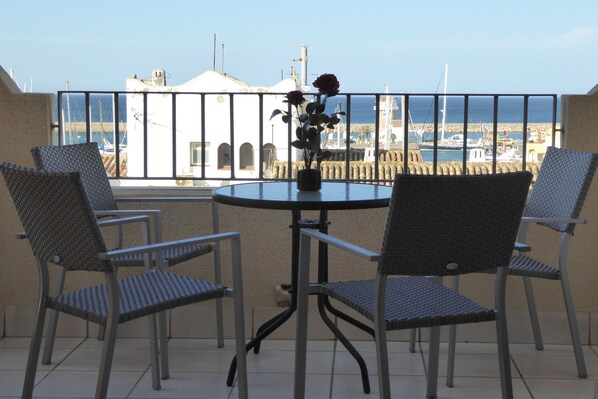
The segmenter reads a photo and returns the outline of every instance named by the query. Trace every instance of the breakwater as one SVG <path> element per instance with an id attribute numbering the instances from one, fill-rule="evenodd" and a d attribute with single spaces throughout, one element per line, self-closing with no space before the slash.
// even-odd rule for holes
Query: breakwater
<path id="1" fill-rule="evenodd" d="M 542 133 L 548 136 L 552 131 L 552 124 L 548 123 L 528 123 L 527 127 L 527 131 L 531 133 Z M 497 133 L 502 134 L 505 132 L 523 132 L 523 123 L 497 123 Z M 467 127 L 469 133 L 483 133 L 484 131 L 491 134 L 493 130 L 493 124 L 469 123 Z M 375 124 L 351 124 L 351 134 L 370 133 L 375 132 Z M 434 123 L 416 123 L 410 124 L 409 129 L 426 133 L 434 133 Z M 460 123 L 447 123 L 445 126 L 445 132 L 454 133 L 462 133 L 464 129 L 464 124 Z M 346 125 L 341 125 L 340 129 L 343 134 L 346 133 Z M 438 125 L 438 132 L 442 131 L 440 122 Z M 379 130 L 384 131 L 385 127 L 381 124 Z M 555 126 L 559 129 L 559 123 Z"/>

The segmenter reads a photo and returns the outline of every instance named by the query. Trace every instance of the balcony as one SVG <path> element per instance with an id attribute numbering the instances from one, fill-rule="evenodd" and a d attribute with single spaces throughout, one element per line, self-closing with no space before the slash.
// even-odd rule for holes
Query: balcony
<path id="1" fill-rule="evenodd" d="M 590 222 L 578 228 L 574 245 L 569 254 L 572 284 L 590 375 L 588 380 L 576 380 L 562 301 L 553 295 L 554 285 L 536 284 L 536 294 L 547 347 L 544 352 L 535 352 L 530 345 L 532 341 L 522 287 L 514 283 L 509 284 L 509 323 L 514 363 L 519 367 L 515 389 L 523 389 L 521 396 L 545 397 L 561 388 L 592 397 L 597 372 L 595 354 L 591 346 L 598 341 L 596 318 L 598 310 L 595 293 L 598 277 L 595 272 L 595 261 L 598 257 L 598 249 L 595 244 L 598 237 L 598 200 L 598 185 L 593 184 L 583 214 Z M 275 296 L 277 285 L 288 283 L 290 256 L 288 249 L 290 244 L 289 215 L 285 212 L 254 210 L 221 206 L 221 229 L 241 231 L 245 274 L 248 337 L 256 333 L 254 327 L 278 312 Z M 4 185 L 0 190 L 3 238 L 0 242 L 3 276 L 0 282 L 0 322 L 3 338 L 0 342 L 0 367 L 11 380 L 20 378 L 18 360 L 27 344 L 18 339 L 30 335 L 36 285 L 36 268 L 27 243 L 13 240 L 14 234 L 20 227 Z M 231 150 L 231 168 L 212 174 L 200 165 L 198 173 L 184 173 L 172 162 L 179 152 L 167 151 L 169 164 L 173 165 L 165 175 L 153 175 L 142 170 L 156 160 L 142 151 L 141 173 L 129 174 L 128 163 L 126 173 L 115 167 L 122 164 L 119 151 L 112 155 L 117 161 L 113 172 L 116 195 L 209 195 L 209 190 L 201 186 L 233 180 L 241 182 L 250 178 L 237 173 L 241 170 L 262 179 L 292 179 L 296 166 L 291 147 L 287 144 L 276 147 L 291 155 L 281 161 L 285 171 L 268 174 L 268 163 L 261 151 L 254 152 L 255 165 L 253 170 L 240 168 L 240 153 Z M 0 84 L 0 110 L 0 134 L 6 138 L 0 150 L 3 160 L 33 166 L 29 150 L 33 145 L 45 145 L 62 137 L 60 133 L 66 125 L 64 116 L 54 119 L 53 100 L 49 95 L 15 93 L 8 86 Z M 561 97 L 562 104 L 552 106 L 552 141 L 568 148 L 597 152 L 596 129 L 598 125 L 598 95 Z M 360 148 L 349 140 L 339 152 L 344 159 L 336 161 L 334 179 L 387 182 L 383 164 L 390 162 L 423 170 L 421 163 L 427 164 L 425 173 L 451 173 L 436 154 L 429 163 L 408 157 L 386 160 L 392 149 L 385 150 L 381 137 L 386 127 L 380 117 L 373 123 L 374 155 L 369 174 L 353 176 L 351 166 L 353 154 Z M 282 370 L 268 369 L 280 358 L 282 363 L 287 363 L 285 356 L 292 354 L 293 323 L 289 323 L 272 337 L 272 342 L 264 346 L 264 354 L 249 357 L 253 368 L 253 391 L 259 393 L 268 386 L 276 397 L 289 397 L 281 389 L 289 389 L 290 374 Z M 200 322 L 201 314 L 211 318 L 211 308 L 192 307 L 170 314 L 170 332 L 174 345 L 211 355 L 229 357 L 227 351 L 220 355 L 208 348 L 214 336 L 214 327 Z M 386 215 L 385 209 L 364 211 L 340 212 L 334 214 L 331 232 L 369 248 L 378 248 Z M 493 331 L 477 328 L 462 328 L 458 340 L 469 342 L 459 347 L 458 362 L 472 362 L 463 366 L 464 389 L 488 382 L 494 384 L 490 391 L 498 392 L 497 378 L 483 374 L 483 366 L 474 359 L 487 358 L 490 346 L 484 346 L 495 339 Z M 153 203 L 144 207 L 163 209 L 167 239 L 209 233 L 209 207 L 202 204 Z M 332 397 L 336 397 L 354 378 L 343 369 L 345 355 L 314 316 L 310 338 L 313 342 L 313 354 L 336 366 L 322 372 L 323 391 L 328 392 L 333 379 Z M 65 375 L 60 371 L 75 368 L 76 357 L 69 359 L 67 353 L 84 358 L 86 349 L 94 350 L 96 330 L 85 323 L 64 317 L 59 324 L 59 334 L 65 341 L 63 369 L 55 368 L 47 382 Z M 125 362 L 130 354 L 134 362 L 145 357 L 145 351 L 136 348 L 138 338 L 144 335 L 145 325 L 134 323 L 121 331 L 132 353 L 120 352 Z M 462 282 L 462 290 L 483 302 L 488 302 L 487 292 L 491 292 L 491 282 L 483 276 L 476 276 Z M 347 269 L 348 258 L 331 250 L 331 272 L 349 277 L 362 273 L 365 265 L 356 264 Z M 125 396 L 138 397 L 148 394 L 145 373 L 147 365 L 142 361 L 134 366 L 139 385 L 129 384 Z M 437 137 L 442 133 L 441 96 L 431 95 L 431 102 L 438 104 L 430 122 L 430 134 Z M 396 379 L 409 389 L 409 380 L 422 381 L 424 364 L 419 356 L 413 372 Z M 265 109 L 261 124 L 256 122 L 257 138 L 267 144 L 270 108 Z M 209 261 L 201 260 L 183 270 L 194 276 L 209 276 Z M 502 134 L 499 117 L 486 124 L 496 147 Z M 545 244 L 547 236 L 539 236 L 530 244 L 540 252 L 554 256 L 554 249 Z M 82 122 L 84 135 L 102 131 L 90 115 Z M 490 113 L 499 116 L 502 95 L 479 95 L 488 98 L 492 105 Z M 404 347 L 406 335 L 397 335 L 395 352 L 398 359 L 406 358 Z M 456 124 L 473 136 L 480 123 L 467 119 Z M 499 172 L 502 164 L 494 154 L 484 173 Z M 536 162 L 526 157 L 519 162 L 509 163 L 517 168 L 528 167 Z M 380 104 L 386 93 L 369 93 L 373 105 Z M 343 326 L 352 339 L 367 340 L 360 333 Z M 409 139 L 394 150 L 409 154 Z M 167 182 L 171 187 L 148 187 L 148 183 Z M 76 276 L 67 281 L 67 287 L 76 287 L 79 282 Z M 469 168 L 473 162 L 463 158 L 456 163 Z M 346 125 L 356 125 L 355 116 L 347 115 Z M 91 360 L 80 368 L 94 367 L 98 363 Z M 170 388 L 154 394 L 169 397 Z M 117 120 L 106 108 L 104 118 Z M 192 150 L 188 145 L 183 152 L 190 159 Z M 289 132 L 278 134 L 288 143 Z M 89 106 L 99 111 L 94 104 L 89 92 Z M 478 370 L 471 375 L 467 370 L 468 365 Z M 16 363 L 10 360 L 10 353 L 16 353 Z M 196 375 L 186 374 L 179 377 L 184 380 Z M 51 127 L 62 118 L 59 129 Z M 496 365 L 494 358 L 483 365 Z M 525 103 L 526 95 L 519 95 L 521 103 Z M 426 350 L 425 336 L 420 350 Z M 138 208 L 139 204 L 128 204 L 129 208 Z M 440 391 L 441 396 L 448 396 L 447 391 Z M 229 392 L 223 387 L 223 398 Z M 561 115 L 557 128 L 557 114 Z M 140 181 L 136 186 L 127 184 Z"/>

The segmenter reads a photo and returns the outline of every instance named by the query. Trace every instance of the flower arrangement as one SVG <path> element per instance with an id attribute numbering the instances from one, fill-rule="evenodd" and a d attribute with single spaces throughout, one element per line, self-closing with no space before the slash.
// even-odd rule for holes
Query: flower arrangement
<path id="1" fill-rule="evenodd" d="M 297 126 L 295 132 L 297 139 L 290 143 L 294 147 L 303 150 L 303 160 L 305 165 L 305 169 L 311 169 L 311 166 L 315 159 L 318 168 L 322 161 L 329 158 L 332 154 L 328 151 L 323 151 L 320 146 L 320 134 L 326 129 L 331 129 L 340 122 L 340 115 L 344 115 L 344 112 L 328 114 L 325 113 L 326 102 L 328 98 L 337 95 L 339 91 L 340 84 L 335 75 L 326 73 L 321 75 L 312 83 L 314 87 L 318 89 L 318 94 L 313 101 L 304 105 L 307 101 L 304 97 L 302 92 L 298 90 L 291 91 L 287 93 L 285 102 L 294 107 L 297 115 L 294 119 L 291 113 L 278 109 L 274 110 L 270 119 L 280 114 L 282 115 L 282 120 L 286 123 L 296 122 Z"/>

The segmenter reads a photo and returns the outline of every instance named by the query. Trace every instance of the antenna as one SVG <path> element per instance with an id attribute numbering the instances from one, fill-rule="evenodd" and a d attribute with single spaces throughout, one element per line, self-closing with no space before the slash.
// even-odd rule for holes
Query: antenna
<path id="1" fill-rule="evenodd" d="M 221 46 L 222 46 L 221 63 L 221 72 L 224 73 L 224 48 L 225 46 L 223 42 Z"/>
<path id="2" fill-rule="evenodd" d="M 213 58 L 212 69 L 215 70 L 216 70 L 216 33 L 214 33 L 213 46 Z"/>

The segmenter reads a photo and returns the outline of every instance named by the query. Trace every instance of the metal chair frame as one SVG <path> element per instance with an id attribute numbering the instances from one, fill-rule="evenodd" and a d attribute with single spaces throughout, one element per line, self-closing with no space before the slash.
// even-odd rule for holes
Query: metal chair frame
<path id="1" fill-rule="evenodd" d="M 212 233 L 217 234 L 219 229 L 218 206 L 210 197 L 114 197 L 110 188 L 110 184 L 99 154 L 97 143 L 89 143 L 58 147 L 54 146 L 39 146 L 32 149 L 33 157 L 37 167 L 45 170 L 62 172 L 71 171 L 83 172 L 82 177 L 88 195 L 94 208 L 94 212 L 98 218 L 119 218 L 138 215 L 147 215 L 152 219 L 153 233 L 150 237 L 150 242 L 162 243 L 162 212 L 158 210 L 125 210 L 117 209 L 117 203 L 144 202 L 210 202 L 212 206 Z M 161 313 L 158 318 L 162 380 L 169 378 L 168 341 L 167 323 L 165 314 Z M 51 364 L 51 360 L 58 322 L 58 312 L 50 311 L 47 329 L 46 340 L 42 357 L 42 364 Z M 224 347 L 224 342 L 222 301 L 219 297 L 216 301 L 216 319 L 217 347 Z M 210 250 L 204 253 L 213 252 L 214 260 L 214 281 L 219 284 L 221 280 L 220 262 L 220 242 L 208 243 Z M 62 293 L 67 271 L 61 268 L 57 276 L 54 286 L 55 295 Z M 164 258 L 162 252 L 156 252 L 153 266 L 171 266 Z M 117 248 L 121 248 L 123 244 L 122 228 L 116 225 L 114 230 Z M 120 266 L 142 266 L 144 264 L 128 261 L 126 265 Z M 98 339 L 102 339 L 104 332 L 101 326 L 98 333 Z M 86 166 L 93 169 L 87 171 L 75 170 Z M 59 156 L 69 157 L 68 160 L 60 161 Z M 115 259 L 115 265 L 119 266 L 119 259 Z M 85 159 L 69 159 L 78 156 Z"/>
<path id="2" fill-rule="evenodd" d="M 522 277 L 535 346 L 536 350 L 543 350 L 543 343 L 532 284 L 532 278 L 560 280 L 571 339 L 579 379 L 588 377 L 574 304 L 569 275 L 568 254 L 569 246 L 576 225 L 585 224 L 586 220 L 579 216 L 598 164 L 598 154 L 580 152 L 572 150 L 549 147 L 535 185 L 541 184 L 541 192 L 534 197 L 533 191 L 529 201 L 533 203 L 532 211 L 526 210 L 522 217 L 517 240 L 526 244 L 528 227 L 532 223 L 561 232 L 560 237 L 558 256 L 556 268 L 533 260 L 530 255 L 531 248 L 522 249 L 516 247 L 517 255 L 512 258 L 508 274 Z M 456 325 L 450 327 L 446 386 L 453 387 L 456 338 Z M 561 181 L 556 181 L 552 175 L 562 171 Z M 533 264 L 542 265 L 542 270 L 534 270 Z M 458 289 L 458 278 L 455 276 L 454 287 Z M 562 201 L 566 201 L 562 209 L 558 209 Z M 543 195 L 550 197 L 543 203 Z M 546 168 L 543 173 L 544 164 Z"/>
<path id="3" fill-rule="evenodd" d="M 118 324 L 140 317 L 148 316 L 152 380 L 153 389 L 160 389 L 160 363 L 158 359 L 156 316 L 166 310 L 192 303 L 228 296 L 233 297 L 235 313 L 236 346 L 239 371 L 239 397 L 247 398 L 243 296 L 241 266 L 240 234 L 232 232 L 159 243 L 150 245 L 149 216 L 138 216 L 98 221 L 93 214 L 78 173 L 55 173 L 32 170 L 5 163 L 0 166 L 36 257 L 40 279 L 38 303 L 25 376 L 22 398 L 32 398 L 46 314 L 48 309 L 73 315 L 106 327 L 95 397 L 99 399 L 106 398 Z M 225 240 L 230 241 L 234 290 L 223 286 L 166 272 L 162 263 L 153 268 L 149 257 L 155 252 Z M 106 283 L 58 295 L 49 295 L 50 281 L 48 267 L 50 263 L 59 265 L 64 269 L 102 272 Z M 141 223 L 143 245 L 130 248 L 102 251 L 106 246 L 99 227 L 120 226 L 131 223 Z M 136 254 L 143 254 L 145 270 L 142 274 L 117 280 L 116 269 L 113 260 Z M 69 223 L 63 223 L 64 210 L 59 210 L 64 205 L 64 209 L 74 209 L 74 228 L 68 228 Z M 45 201 L 43 197 L 51 194 L 54 186 L 60 193 L 59 200 Z M 127 294 L 127 307 L 121 308 L 121 293 L 123 289 L 137 291 Z M 80 243 L 69 239 L 83 235 L 83 247 L 77 249 Z M 95 247 L 100 250 L 95 261 L 92 253 Z M 167 291 L 162 290 L 162 282 L 170 282 Z M 87 306 L 84 298 L 91 298 L 92 310 Z M 42 189 L 33 191 L 34 185 L 42 183 Z M 41 219 L 37 215 L 53 215 Z"/>
<path id="4" fill-rule="evenodd" d="M 459 250 L 434 250 L 423 245 L 415 238 L 408 238 L 409 242 L 404 244 L 401 240 L 407 237 L 400 229 L 407 229 L 402 223 L 412 226 L 409 234 L 413 233 L 413 225 L 406 222 L 401 213 L 407 214 L 410 210 L 402 211 L 401 207 L 408 202 L 410 190 L 400 200 L 395 199 L 401 189 L 408 190 L 407 179 L 413 179 L 415 185 L 425 184 L 423 178 L 448 179 L 447 177 L 427 176 L 396 176 L 383 245 L 381 252 L 373 252 L 334 237 L 308 229 L 301 229 L 296 354 L 294 399 L 305 398 L 305 381 L 307 334 L 308 296 L 312 294 L 331 296 L 370 319 L 374 324 L 380 398 L 391 399 L 387 349 L 386 331 L 431 326 L 426 398 L 436 398 L 437 391 L 440 325 L 496 320 L 496 325 L 502 398 L 513 398 L 507 328 L 505 314 L 507 265 L 511 249 L 515 243 L 518 221 L 521 216 L 531 176 L 528 172 L 519 172 L 514 176 L 500 176 L 502 188 L 490 189 L 485 198 L 491 197 L 508 202 L 508 208 L 502 212 L 499 225 L 492 226 L 486 231 L 501 231 L 497 242 L 497 249 L 477 248 L 475 254 L 469 254 L 475 245 L 464 245 L 465 238 L 455 237 Z M 370 280 L 309 284 L 311 239 L 326 245 L 330 245 L 370 262 L 378 263 L 375 280 Z M 494 308 L 479 310 L 474 302 L 440 284 L 442 276 L 479 272 L 489 267 L 496 270 Z M 431 313 L 413 315 L 418 311 L 401 307 L 402 299 L 416 293 L 418 300 L 432 292 L 439 293 L 440 297 L 428 297 L 434 308 L 427 308 Z M 485 189 L 498 182 L 497 177 L 485 176 L 459 176 L 460 179 L 493 179 L 478 188 Z M 512 184 L 514 188 L 502 198 L 500 192 Z M 460 263 L 441 263 L 454 257 L 461 258 Z M 426 216 L 422 224 L 427 224 L 435 216 Z M 446 310 L 449 302 L 460 309 Z M 438 190 L 441 186 L 436 185 L 436 200 L 443 191 Z M 407 277 L 388 278 L 394 274 L 403 274 Z M 456 230 L 464 232 L 467 221 Z M 451 224 L 462 214 L 450 218 Z M 481 253 L 484 260 L 478 263 Z M 469 183 L 456 188 L 468 187 Z M 432 242 L 439 241 L 437 235 Z M 480 215 L 479 208 L 475 215 Z M 421 233 L 414 233 L 419 238 Z"/>

